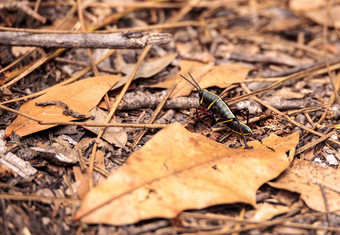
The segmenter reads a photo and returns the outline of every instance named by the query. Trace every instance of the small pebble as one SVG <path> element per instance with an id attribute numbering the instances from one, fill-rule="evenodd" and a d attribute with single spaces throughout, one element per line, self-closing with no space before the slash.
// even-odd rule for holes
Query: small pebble
<path id="1" fill-rule="evenodd" d="M 328 154 L 326 157 L 326 159 L 329 165 L 334 166 L 338 166 L 339 163 L 338 162 L 337 158 L 332 154 Z"/>
<path id="2" fill-rule="evenodd" d="M 313 161 L 316 163 L 322 163 L 321 159 L 319 158 L 315 158 Z"/>

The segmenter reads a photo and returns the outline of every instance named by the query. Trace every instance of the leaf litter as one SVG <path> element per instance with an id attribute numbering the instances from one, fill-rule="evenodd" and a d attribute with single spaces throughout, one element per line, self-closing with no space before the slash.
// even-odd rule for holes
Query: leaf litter
<path id="1" fill-rule="evenodd" d="M 192 90 L 191 86 L 180 80 L 178 73 L 185 75 L 190 71 L 199 82 L 202 88 L 213 87 L 210 91 L 220 95 L 220 88 L 227 88 L 229 97 L 239 98 L 244 92 L 237 84 L 249 86 L 250 90 L 255 91 L 268 86 L 271 81 L 278 81 L 273 78 L 265 79 L 261 76 L 292 76 L 293 80 L 284 84 L 278 89 L 268 89 L 266 94 L 256 96 L 268 103 L 273 94 L 283 98 L 274 100 L 270 105 L 282 111 L 286 98 L 294 103 L 305 101 L 302 106 L 295 107 L 288 115 L 306 127 L 315 127 L 315 131 L 324 136 L 316 141 L 314 136 L 296 124 L 288 123 L 280 115 L 272 114 L 270 108 L 265 111 L 266 115 L 262 116 L 262 111 L 253 114 L 252 122 L 254 133 L 262 138 L 274 132 L 285 137 L 292 132 L 301 132 L 298 153 L 306 160 L 307 154 L 309 159 L 330 164 L 325 154 L 325 149 L 334 151 L 334 167 L 338 167 L 338 146 L 333 144 L 338 140 L 339 134 L 334 134 L 331 138 L 319 125 L 338 128 L 336 112 L 339 110 L 330 96 L 336 88 L 331 89 L 332 71 L 338 72 L 339 60 L 326 66 L 321 66 L 316 75 L 308 72 L 308 68 L 319 65 L 324 59 L 339 55 L 339 42 L 337 33 L 332 26 L 339 27 L 338 13 L 339 2 L 292 0 L 288 3 L 280 1 L 250 1 L 246 3 L 236 2 L 227 6 L 215 1 L 192 1 L 190 5 L 181 3 L 171 10 L 171 15 L 179 18 L 183 17 L 179 23 L 182 28 L 169 24 L 164 26 L 174 35 L 175 42 L 164 48 L 154 47 L 149 57 L 142 65 L 134 79 L 139 77 L 152 78 L 148 81 L 139 80 L 130 87 L 131 93 L 147 96 L 159 84 L 168 89 L 175 81 L 180 85 L 174 95 L 188 96 Z M 340 220 L 331 212 L 327 214 L 330 218 L 324 216 L 307 218 L 299 220 L 300 224 L 285 224 L 277 224 L 281 219 L 294 220 L 293 213 L 307 216 L 313 210 L 327 211 L 322 205 L 338 203 L 336 196 L 337 189 L 337 171 L 329 167 L 323 167 L 307 162 L 305 166 L 296 167 L 296 159 L 275 182 L 288 190 L 270 188 L 267 183 L 257 191 L 257 207 L 247 213 L 235 203 L 221 213 L 230 215 L 230 207 L 236 208 L 234 215 L 238 213 L 240 218 L 237 223 L 230 223 L 234 230 L 249 231 L 246 227 L 253 227 L 251 232 L 260 233 L 310 233 L 313 228 L 318 234 L 322 230 L 334 231 Z M 63 198 L 63 190 L 66 196 L 83 197 L 90 188 L 88 182 L 91 176 L 86 169 L 77 166 L 83 164 L 79 161 L 72 171 L 65 167 L 58 167 L 51 161 L 38 168 L 38 174 L 28 174 L 30 182 L 25 181 L 12 170 L 4 169 L 4 165 L 0 164 L 0 173 L 7 186 L 1 187 L 6 202 L 1 204 L 7 215 L 0 218 L 0 222 L 4 223 L 4 230 L 6 234 L 6 225 L 10 225 L 7 229 L 14 233 L 26 232 L 35 233 L 41 232 L 41 228 L 46 229 L 51 233 L 65 233 L 83 229 L 83 223 L 71 223 L 68 202 L 45 208 L 34 197 L 40 192 L 49 191 L 48 196 L 58 195 L 64 202 L 71 198 Z M 70 70 L 59 70 L 59 60 L 51 61 L 58 54 L 61 58 L 72 58 L 67 66 L 80 60 L 87 69 L 82 75 L 74 74 L 78 78 L 91 70 L 87 56 L 79 50 L 68 50 L 61 49 L 36 59 L 37 55 L 31 57 L 38 62 L 26 71 L 25 64 L 32 62 L 18 63 L 18 69 L 5 70 L 4 74 L 14 78 L 16 72 L 25 72 L 18 77 L 25 78 L 24 82 L 16 82 L 10 89 L 2 89 L 4 100 L 20 96 L 22 101 L 27 98 L 21 94 L 39 90 L 30 88 L 50 86 L 45 81 L 54 80 L 58 82 L 77 71 L 77 66 Z M 223 233 L 220 226 L 230 226 L 215 220 L 204 225 L 213 212 L 216 217 L 226 207 L 219 204 L 217 212 L 210 208 L 199 211 L 201 220 L 193 222 L 193 214 L 182 224 L 175 217 L 171 226 L 168 220 L 157 220 L 125 226 L 87 226 L 84 232 L 101 233 L 136 233 L 151 232 L 169 234 L 185 232 Z M 164 8 L 136 10 L 122 7 L 118 16 L 108 7 L 97 9 L 94 5 L 91 9 L 91 21 L 85 16 L 85 24 L 89 26 L 93 22 L 105 22 L 102 26 L 117 27 L 137 27 L 125 30 L 135 30 L 142 25 L 147 27 L 163 27 L 159 23 L 169 16 L 163 14 Z M 116 170 L 127 159 L 123 154 L 118 157 L 110 154 L 122 153 L 121 145 L 129 145 L 132 131 L 128 131 L 129 135 L 117 129 L 118 138 L 113 138 L 110 131 L 102 136 L 107 142 L 102 141 L 109 148 L 103 147 L 94 166 L 99 170 L 95 174 L 95 180 Z M 136 50 L 128 53 L 124 50 L 119 50 L 116 56 L 110 56 L 110 63 L 106 63 L 100 71 L 109 71 L 114 74 L 121 73 L 126 75 L 116 83 L 113 89 L 124 85 L 134 64 L 128 64 L 137 59 L 140 52 Z M 14 144 L 10 143 L 9 153 L 14 152 L 18 158 L 8 158 L 9 165 L 15 162 L 14 167 L 21 166 L 19 158 L 35 167 L 35 159 L 30 159 L 22 152 L 33 147 L 20 148 L 36 141 L 36 136 L 45 138 L 43 134 L 24 138 Z M 148 105 L 117 113 L 123 122 L 140 123 L 147 119 L 152 107 Z M 180 111 L 171 109 L 174 113 L 167 123 L 186 120 L 189 113 L 186 109 L 194 106 L 188 106 Z M 18 17 L 11 17 L 18 13 L 14 10 L 10 10 L 10 14 L 4 9 L 6 21 L 1 22 L 1 26 L 19 25 L 16 19 L 22 19 L 22 15 Z M 69 31 L 79 19 L 71 11 L 72 18 L 64 17 Z M 24 192 L 34 193 L 33 197 L 25 194 L 21 202 L 13 202 L 10 198 Z M 151 138 L 156 131 L 149 131 L 139 144 L 141 146 Z M 13 119 L 4 111 L 2 122 L 7 125 Z M 259 224 L 247 226 L 248 218 L 259 219 Z M 268 151 L 280 143 L 265 143 L 265 137 L 263 145 L 268 147 Z M 53 11 L 59 7 L 48 8 L 42 3 L 40 9 Z M 162 190 L 147 192 L 151 199 Z M 7 57 L 5 51 L 1 51 L 0 59 L 3 64 L 8 64 L 1 57 Z M 239 146 L 237 138 L 228 138 L 235 142 L 229 146 Z M 108 15 L 107 19 L 98 21 L 94 17 Z M 305 74 L 297 81 L 293 77 L 301 72 Z M 86 161 L 88 148 L 84 147 L 82 150 Z M 39 70 L 47 72 L 40 81 Z M 301 146 L 309 146 L 310 151 L 302 150 Z M 33 220 L 29 213 L 34 213 L 38 219 Z M 217 69 L 228 66 L 235 71 L 223 69 Z M 174 214 L 183 209 L 176 206 Z M 291 197 L 286 195 L 291 191 L 296 193 Z M 149 84 L 155 84 L 154 88 L 148 90 Z M 321 107 L 317 110 L 311 111 L 310 107 Z M 257 84 L 245 78 L 258 80 Z M 18 167 L 22 173 L 27 167 Z M 71 109 L 79 112 L 76 107 L 70 105 Z M 323 172 L 321 176 L 315 174 L 315 171 Z M 51 130 L 49 134 L 58 135 L 55 131 Z M 121 162 L 112 168 L 114 161 Z M 12 141 L 16 141 L 17 136 L 13 135 Z M 89 139 L 88 144 L 93 144 L 93 139 Z M 163 151 L 167 154 L 170 145 Z M 210 173 L 207 168 L 200 171 Z M 206 183 L 210 187 L 216 186 L 211 183 Z M 170 194 L 169 202 L 175 197 Z M 105 9 L 106 13 L 96 13 Z M 178 97 L 186 101 L 188 97 Z M 333 117 L 327 110 L 334 112 Z M 43 109 L 34 105 L 34 109 Z M 61 113 L 62 107 L 56 107 Z M 173 136 L 168 136 L 167 143 Z M 190 149 L 183 149 L 187 154 Z M 109 96 L 118 92 L 114 90 Z M 197 132 L 203 133 L 200 127 Z M 239 178 L 244 177 L 241 171 Z M 92 29 L 99 28 L 95 24 Z M 92 133 L 81 131 L 87 135 Z M 100 169 L 101 177 L 97 177 Z M 209 178 L 204 182 L 212 182 Z M 325 193 L 320 195 L 322 188 Z M 150 3 L 144 1 L 141 5 Z M 14 47 L 8 47 L 14 52 Z M 230 82 L 236 82 L 230 87 Z M 257 142 L 251 142 L 255 147 Z M 131 163 L 134 167 L 138 163 Z M 334 175 L 334 179 L 327 176 Z M 240 154 L 242 159 L 247 158 Z M 183 60 L 189 64 L 184 65 Z M 210 126 L 208 133 L 211 134 Z M 254 195 L 256 190 L 252 189 Z"/>
<path id="2" fill-rule="evenodd" d="M 268 181 L 276 177 L 288 167 L 293 158 L 296 145 L 299 139 L 297 133 L 284 137 L 272 135 L 261 143 L 257 141 L 249 142 L 253 149 L 232 149 L 211 140 L 201 135 L 188 132 L 180 123 L 174 123 L 159 132 L 146 144 L 139 150 L 131 155 L 126 163 L 120 168 L 103 183 L 99 185 L 87 194 L 75 218 L 87 223 L 104 223 L 116 225 L 135 223 L 141 220 L 158 217 L 173 218 L 182 211 L 188 209 L 199 209 L 218 204 L 233 203 L 245 203 L 256 206 L 255 194 L 258 188 Z"/>

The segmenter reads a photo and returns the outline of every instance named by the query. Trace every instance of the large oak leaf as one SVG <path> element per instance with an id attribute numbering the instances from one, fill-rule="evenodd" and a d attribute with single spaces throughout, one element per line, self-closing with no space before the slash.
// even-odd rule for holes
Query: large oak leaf
<path id="1" fill-rule="evenodd" d="M 255 197 L 257 189 L 264 183 L 276 177 L 289 166 L 295 152 L 295 147 L 298 142 L 298 133 L 282 138 L 272 134 L 268 139 L 264 139 L 262 144 L 257 141 L 249 143 L 254 149 L 231 149 L 222 144 L 213 141 L 201 135 L 192 133 L 188 131 L 178 123 L 173 123 L 158 133 L 138 151 L 132 154 L 124 165 L 104 182 L 95 188 L 87 194 L 75 218 L 88 223 L 104 223 L 118 225 L 134 223 L 140 220 L 157 217 L 173 218 L 184 209 L 197 209 L 223 203 L 234 203 L 238 202 L 256 205 Z"/>

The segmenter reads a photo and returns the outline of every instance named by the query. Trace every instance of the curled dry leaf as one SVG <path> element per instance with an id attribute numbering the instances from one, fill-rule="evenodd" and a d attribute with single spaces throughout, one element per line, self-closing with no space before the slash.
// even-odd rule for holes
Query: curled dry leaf
<path id="1" fill-rule="evenodd" d="M 276 177 L 289 166 L 295 152 L 295 147 L 299 138 L 297 133 L 282 138 L 272 134 L 268 139 L 264 139 L 262 144 L 257 141 L 248 143 L 254 147 L 250 150 L 242 149 L 231 149 L 222 144 L 213 141 L 201 135 L 188 132 L 180 123 L 173 123 L 158 133 L 145 145 L 141 149 L 130 156 L 127 162 L 104 182 L 89 192 L 86 196 L 74 220 L 81 220 L 88 223 L 104 223 L 118 225 L 134 223 L 140 220 L 157 217 L 173 218 L 184 209 L 197 209 L 223 203 L 231 203 L 240 202 L 255 205 L 256 201 L 255 197 L 257 189 L 264 183 Z"/>
<path id="2" fill-rule="evenodd" d="M 155 75 L 161 71 L 165 68 L 176 58 L 177 54 L 178 53 L 169 53 L 165 55 L 164 56 L 151 59 L 143 62 L 139 68 L 134 78 L 133 77 L 134 80 L 140 78 L 149 78 Z M 117 89 L 125 84 L 136 65 L 137 64 L 127 64 L 122 67 L 122 72 L 126 74 L 125 76 L 120 79 L 119 80 L 114 86 L 111 90 Z"/>
<path id="3" fill-rule="evenodd" d="M 329 211 L 340 210 L 340 199 L 339 195 L 340 193 L 339 186 L 340 178 L 340 174 L 339 170 L 334 169 L 330 167 L 321 165 L 317 163 L 310 162 L 305 160 L 295 159 L 291 167 L 274 182 L 270 182 L 269 184 L 274 187 L 300 193 L 301 197 L 310 208 L 317 211 L 325 212 L 325 205 L 320 186 L 324 187 L 326 197 L 328 204 Z"/>
<path id="4" fill-rule="evenodd" d="M 113 144 L 118 147 L 124 147 L 126 144 L 128 138 L 127 134 L 124 129 L 125 128 L 117 127 L 109 127 L 108 129 L 107 127 L 102 137 L 104 139 L 110 143 L 111 144 Z M 90 112 L 91 116 L 95 118 L 94 119 L 85 121 L 85 122 L 92 123 L 104 123 L 106 119 L 108 114 L 102 110 L 97 107 L 94 107 Z M 99 133 L 102 128 L 98 127 L 83 127 L 86 129 L 96 134 L 100 134 Z M 111 120 L 110 123 L 115 123 L 115 121 Z"/>
<path id="5" fill-rule="evenodd" d="M 164 55 L 163 56 L 150 59 L 142 63 L 141 67 L 138 70 L 135 76 L 135 78 L 148 78 L 153 76 L 160 72 L 165 68 L 176 58 L 177 54 L 178 53 L 168 53 Z M 137 64 L 126 64 L 122 67 L 121 71 L 127 75 L 131 74 L 134 69 L 136 65 Z"/>
<path id="6" fill-rule="evenodd" d="M 50 88 L 46 94 L 27 102 L 20 107 L 20 112 L 42 121 L 51 122 L 58 122 L 69 121 L 77 119 L 71 116 L 67 116 L 63 114 L 63 108 L 59 106 L 55 105 L 44 107 L 36 106 L 36 103 L 51 101 L 60 101 L 65 104 L 71 109 L 79 113 L 88 115 L 90 110 L 99 103 L 99 102 L 105 94 L 118 80 L 119 76 L 101 76 L 99 77 L 93 77 L 81 80 L 65 86 Z M 53 127 L 54 125 L 41 125 L 34 121 L 22 116 L 18 116 L 6 129 L 6 137 L 10 136 L 13 130 L 18 136 L 24 136 Z"/>

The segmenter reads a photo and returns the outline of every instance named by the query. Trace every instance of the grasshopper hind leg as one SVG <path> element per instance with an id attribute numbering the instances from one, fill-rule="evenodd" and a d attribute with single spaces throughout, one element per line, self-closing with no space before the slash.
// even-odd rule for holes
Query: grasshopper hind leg
<path id="1" fill-rule="evenodd" d="M 240 122 L 236 119 L 237 122 L 241 133 L 240 132 L 241 136 L 241 139 L 242 137 L 245 147 L 245 149 L 253 149 L 253 147 L 248 145 L 246 140 L 244 134 L 243 130 L 242 130 Z"/>

